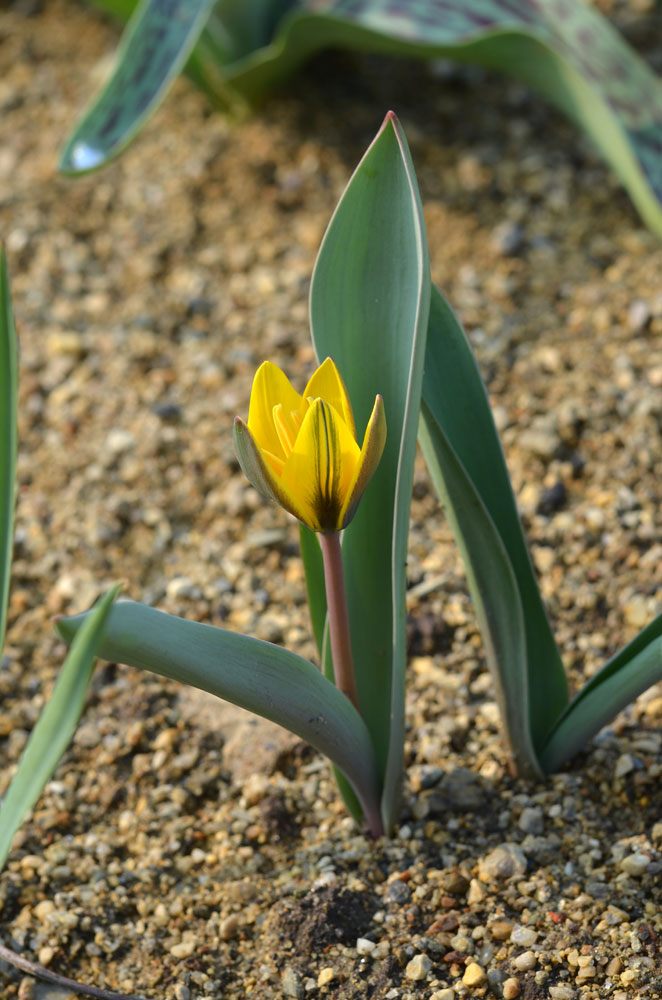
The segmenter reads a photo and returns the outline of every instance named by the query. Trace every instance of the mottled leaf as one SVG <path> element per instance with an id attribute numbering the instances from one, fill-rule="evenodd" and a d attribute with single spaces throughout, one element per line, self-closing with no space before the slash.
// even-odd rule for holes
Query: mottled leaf
<path id="1" fill-rule="evenodd" d="M 60 169 L 65 172 L 80 173 L 98 168 L 120 152 L 137 132 L 158 105 L 171 83 L 185 63 L 205 24 L 214 0 L 142 0 L 132 17 L 117 55 L 115 68 L 109 81 L 83 117 L 61 153 Z"/>
<path id="2" fill-rule="evenodd" d="M 625 186 L 645 222 L 662 236 L 662 82 L 601 14 L 581 0 L 393 0 L 304 0 L 281 22 L 270 45 L 224 67 L 224 81 L 250 100 L 259 98 L 321 48 L 340 47 L 431 58 L 443 57 L 478 64 L 513 76 L 536 89 L 584 129 Z"/>

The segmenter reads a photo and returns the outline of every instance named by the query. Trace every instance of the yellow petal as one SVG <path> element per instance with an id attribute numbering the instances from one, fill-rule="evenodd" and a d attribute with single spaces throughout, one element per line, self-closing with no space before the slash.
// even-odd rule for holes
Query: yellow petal
<path id="1" fill-rule="evenodd" d="M 340 517 L 347 493 L 355 477 L 360 450 L 350 430 L 332 405 L 317 397 L 311 404 L 305 416 L 292 453 L 286 460 L 279 483 L 281 491 L 294 500 L 303 514 L 295 515 L 315 531 L 339 531 L 341 524 Z"/>
<path id="2" fill-rule="evenodd" d="M 341 376 L 335 364 L 331 358 L 326 358 L 312 376 L 307 385 L 303 395 L 304 399 L 319 397 L 332 405 L 350 430 L 352 435 L 356 440 L 356 433 L 352 406 L 345 386 Z"/>
<path id="3" fill-rule="evenodd" d="M 287 412 L 298 411 L 302 403 L 302 397 L 295 391 L 284 373 L 273 363 L 266 361 L 260 366 L 254 378 L 249 407 L 248 427 L 259 448 L 265 450 L 282 459 L 286 457 L 275 426 L 273 416 L 274 405 L 281 404 Z"/>
<path id="4" fill-rule="evenodd" d="M 386 439 L 386 423 L 382 396 L 378 395 L 375 400 L 373 410 L 365 432 L 364 439 L 359 458 L 340 513 L 339 523 L 341 528 L 346 527 L 353 517 L 360 500 L 381 459 Z"/>
<path id="5" fill-rule="evenodd" d="M 267 499 L 276 501 L 286 510 L 305 523 L 306 511 L 298 502 L 296 496 L 291 496 L 284 490 L 279 476 L 270 463 L 275 457 L 266 452 L 262 452 L 249 428 L 240 418 L 236 417 L 234 424 L 234 437 L 235 449 L 241 466 L 248 479 L 261 495 Z"/>
<path id="6" fill-rule="evenodd" d="M 286 411 L 282 404 L 278 403 L 273 409 L 273 420 L 280 443 L 285 455 L 289 455 L 292 450 L 301 425 L 298 414 L 291 411 Z"/>

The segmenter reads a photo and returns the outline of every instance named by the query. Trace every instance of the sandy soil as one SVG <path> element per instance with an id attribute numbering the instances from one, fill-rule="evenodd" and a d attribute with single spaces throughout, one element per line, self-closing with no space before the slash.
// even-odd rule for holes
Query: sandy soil
<path id="1" fill-rule="evenodd" d="M 32 18 L 4 10 L 0 24 L 0 226 L 8 254 L 21 347 L 21 419 L 16 548 L 8 640 L 0 673 L 0 792 L 50 691 L 65 652 L 49 627 L 52 614 L 81 611 L 118 578 L 129 596 L 169 611 L 260 636 L 314 657 L 295 527 L 284 513 L 263 503 L 241 475 L 232 451 L 232 416 L 246 413 L 253 372 L 267 355 L 302 385 L 314 362 L 307 327 L 307 289 L 317 247 L 342 187 L 390 106 L 398 112 L 408 135 L 424 201 L 434 275 L 468 329 L 490 392 L 535 562 L 572 684 L 589 675 L 661 609 L 662 247 L 641 225 L 620 185 L 572 126 L 519 85 L 469 69 L 434 72 L 422 65 L 327 55 L 247 122 L 231 125 L 183 80 L 126 156 L 100 175 L 72 182 L 55 175 L 56 154 L 116 42 L 117 31 L 85 8 L 55 0 Z M 0 882 L 0 939 L 62 974 L 146 997 L 369 998 L 444 1000 L 466 996 L 629 1000 L 662 997 L 657 937 L 662 933 L 661 690 L 652 688 L 563 772 L 538 785 L 509 778 L 492 691 L 460 561 L 422 464 L 418 464 L 412 513 L 407 778 L 401 829 L 392 841 L 372 845 L 343 812 L 325 761 L 279 730 L 266 729 L 162 680 L 114 664 L 99 667 L 75 741 L 15 845 Z M 644 13 L 634 1 L 613 10 L 649 62 L 662 70 L 662 9 Z M 3 997 L 30 996 L 18 973 L 0 966 Z"/>

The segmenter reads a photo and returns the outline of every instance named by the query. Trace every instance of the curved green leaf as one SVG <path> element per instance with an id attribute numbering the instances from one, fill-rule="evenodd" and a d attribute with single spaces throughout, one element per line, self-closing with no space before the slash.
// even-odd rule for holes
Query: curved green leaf
<path id="1" fill-rule="evenodd" d="M 82 173 L 101 167 L 125 147 L 156 108 L 184 64 L 204 27 L 214 0 L 141 0 L 125 32 L 117 57 L 115 69 L 109 81 L 83 117 L 62 151 L 59 167 L 63 172 Z"/>
<path id="2" fill-rule="evenodd" d="M 384 779 L 382 814 L 387 831 L 393 824 L 402 767 L 404 720 L 405 621 L 405 564 L 422 369 L 429 302 L 429 262 L 420 200 L 406 141 L 395 116 L 390 112 L 376 137 L 353 174 L 325 234 L 313 274 L 310 302 L 313 341 L 319 358 L 331 355 L 341 372 L 354 408 L 359 439 L 366 425 L 377 394 L 383 395 L 387 422 L 387 440 L 381 462 L 343 538 L 343 554 L 355 666 L 361 706 L 375 749 L 379 771 Z"/>
<path id="3" fill-rule="evenodd" d="M 252 102 L 266 93 L 322 48 L 339 47 L 427 58 L 445 58 L 477 64 L 509 74 L 532 86 L 585 130 L 624 185 L 646 224 L 662 236 L 662 82 L 599 13 L 580 0 L 565 3 L 501 0 L 393 0 L 337 0 L 321 4 L 309 0 L 300 4 L 280 23 L 271 44 L 223 67 L 224 82 Z"/>
<path id="4" fill-rule="evenodd" d="M 540 773 L 537 755 L 567 702 L 567 681 L 539 592 L 524 539 L 505 461 L 481 376 L 464 331 L 442 295 L 433 288 L 424 375 L 421 442 L 424 455 L 464 560 L 471 592 L 486 647 L 488 662 L 494 679 L 507 740 L 517 766 L 525 771 Z"/>
<path id="5" fill-rule="evenodd" d="M 0 247 L 0 651 L 3 644 L 5 635 L 13 546 L 13 535 L 17 449 L 17 417 L 18 371 L 17 345 L 13 319 L 8 274 L 4 250 Z"/>
<path id="6" fill-rule="evenodd" d="M 99 653 L 106 659 L 135 666 L 207 691 L 283 726 L 311 744 L 333 761 L 352 784 L 369 824 L 379 815 L 378 798 L 379 785 L 369 734 L 364 723 L 349 700 L 308 661 L 273 644 L 207 625 L 175 617 L 131 601 L 123 601 L 113 606 Z M 89 612 L 56 623 L 60 634 L 69 642 L 89 616 Z"/>
<path id="7" fill-rule="evenodd" d="M 38 719 L 19 762 L 17 771 L 0 806 L 0 869 L 4 866 L 13 837 L 28 811 L 33 807 L 67 747 L 83 710 L 85 697 L 94 667 L 96 652 L 103 633 L 110 609 L 120 587 L 115 587 L 105 595 L 89 614 L 85 623 L 76 636 L 56 683 L 52 696 Z"/>
<path id="8" fill-rule="evenodd" d="M 333 47 L 470 62 L 507 73 L 536 89 L 586 131 L 623 183 L 645 222 L 662 236 L 662 83 L 599 12 L 580 0 L 541 3 L 530 0 L 407 0 L 248 0 L 217 0 L 205 30 L 204 18 L 182 45 L 181 53 L 165 57 L 166 72 L 142 74 L 144 81 L 129 75 L 128 101 L 113 83 L 114 99 L 90 112 L 64 150 L 61 170 L 78 171 L 101 165 L 131 139 L 146 116 L 161 98 L 198 36 L 186 70 L 216 103 L 232 108 L 257 100 L 288 77 L 317 50 Z M 94 0 L 100 6 L 125 18 L 134 0 Z M 145 60 L 142 34 L 133 59 L 139 64 L 154 66 L 161 56 L 153 50 Z M 136 114 L 137 94 L 150 90 L 149 111 Z M 178 9 L 189 11 L 204 0 L 179 0 Z M 161 11 L 177 0 L 150 0 Z M 167 42 L 176 36 L 174 20 Z"/>
<path id="9" fill-rule="evenodd" d="M 579 750 L 624 708 L 649 687 L 662 679 L 662 615 L 660 615 L 626 646 L 607 662 L 578 693 L 565 710 L 540 753 L 541 764 L 547 772 L 555 771 Z"/>

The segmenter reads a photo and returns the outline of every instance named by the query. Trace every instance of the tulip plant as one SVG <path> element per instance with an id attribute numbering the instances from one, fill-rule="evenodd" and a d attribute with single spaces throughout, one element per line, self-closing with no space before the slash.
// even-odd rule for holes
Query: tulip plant
<path id="1" fill-rule="evenodd" d="M 100 167 L 123 149 L 162 100 L 176 75 L 184 67 L 215 103 L 237 113 L 277 86 L 320 49 L 332 47 L 433 59 L 446 58 L 475 64 L 510 74 L 542 94 L 584 130 L 624 184 L 647 226 L 662 236 L 662 83 L 595 7 L 582 0 L 560 2 L 528 0 L 319 0 L 93 0 L 98 6 L 129 22 L 112 76 L 83 117 L 62 151 L 60 169 L 75 174 Z"/>
<path id="2" fill-rule="evenodd" d="M 404 741 L 406 555 L 416 434 L 464 561 L 501 712 L 505 739 L 514 771 L 537 777 L 559 767 L 635 696 L 662 676 L 662 615 L 656 619 L 569 700 L 566 680 L 526 547 L 503 454 L 479 371 L 468 341 L 453 312 L 431 281 L 420 197 L 405 137 L 395 116 L 390 112 L 347 186 L 324 237 L 312 279 L 310 305 L 312 337 L 320 364 L 300 396 L 282 372 L 267 360 L 256 372 L 246 423 L 238 417 L 233 431 L 240 464 L 261 495 L 277 502 L 298 519 L 314 634 L 318 645 L 321 668 L 284 649 L 256 639 L 171 616 L 130 601 L 118 601 L 109 611 L 101 655 L 203 688 L 285 726 L 327 755 L 335 766 L 340 789 L 349 810 L 376 836 L 391 831 L 397 819 Z M 59 621 L 59 632 L 70 641 L 89 618 L 90 613 Z"/>

